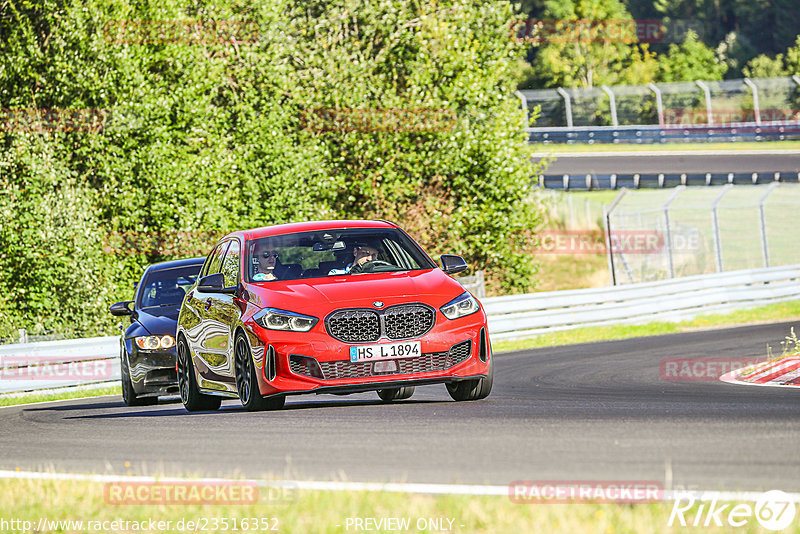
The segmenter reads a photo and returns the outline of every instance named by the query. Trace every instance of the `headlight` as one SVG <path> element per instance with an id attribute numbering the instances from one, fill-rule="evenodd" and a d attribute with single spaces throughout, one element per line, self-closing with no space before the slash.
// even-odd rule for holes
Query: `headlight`
<path id="1" fill-rule="evenodd" d="M 318 322 L 317 318 L 279 309 L 269 308 L 265 308 L 254 315 L 253 318 L 258 324 L 266 329 L 303 332 L 307 332 Z"/>
<path id="2" fill-rule="evenodd" d="M 472 295 L 466 292 L 460 296 L 441 307 L 440 309 L 447 319 L 456 319 L 477 312 L 480 308 L 478 302 Z"/>
<path id="3" fill-rule="evenodd" d="M 175 342 L 174 337 L 167 335 L 165 336 L 141 336 L 135 338 L 135 342 L 138 347 L 143 350 L 149 350 L 168 349 L 174 346 Z"/>

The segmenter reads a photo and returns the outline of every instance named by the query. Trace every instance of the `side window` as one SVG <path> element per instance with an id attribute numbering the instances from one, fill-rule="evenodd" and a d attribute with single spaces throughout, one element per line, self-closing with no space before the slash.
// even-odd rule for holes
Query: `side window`
<path id="1" fill-rule="evenodd" d="M 221 272 L 221 265 L 224 254 L 229 244 L 229 240 L 225 242 L 220 243 L 214 250 L 207 264 L 207 266 L 204 270 L 204 276 L 215 274 Z"/>
<path id="2" fill-rule="evenodd" d="M 240 257 L 240 245 L 237 239 L 232 240 L 222 263 L 221 271 L 224 276 L 224 283 L 225 287 L 237 286 L 238 280 Z"/>

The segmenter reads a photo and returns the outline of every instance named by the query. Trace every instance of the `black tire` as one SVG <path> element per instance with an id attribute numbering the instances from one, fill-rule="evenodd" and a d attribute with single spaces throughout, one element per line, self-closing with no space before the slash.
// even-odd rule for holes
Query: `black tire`
<path id="1" fill-rule="evenodd" d="M 407 386 L 403 387 L 377 390 L 378 395 L 383 402 L 389 402 L 397 400 L 402 400 L 410 398 L 413 394 L 415 390 L 415 386 Z"/>
<path id="2" fill-rule="evenodd" d="M 190 412 L 205 411 L 213 411 L 219 409 L 222 398 L 200 393 L 197 385 L 188 348 L 183 338 L 179 338 L 177 349 L 178 373 L 178 382 L 181 400 L 186 410 Z"/>
<path id="3" fill-rule="evenodd" d="M 486 377 L 477 379 L 460 381 L 446 384 L 448 392 L 455 401 L 464 401 L 479 400 L 485 398 L 490 394 L 493 383 L 493 357 L 489 363 L 489 369 Z"/>
<path id="4" fill-rule="evenodd" d="M 244 335 L 237 334 L 234 346 L 235 366 L 235 378 L 237 390 L 244 409 L 251 411 L 276 410 L 283 408 L 285 401 L 285 395 L 265 397 L 261 395 L 258 385 L 258 381 L 249 344 Z"/>
<path id="5" fill-rule="evenodd" d="M 121 376 L 122 398 L 126 405 L 131 406 L 141 406 L 158 404 L 158 396 L 144 397 L 139 397 L 136 393 L 130 377 L 130 372 L 126 357 L 121 354 Z"/>

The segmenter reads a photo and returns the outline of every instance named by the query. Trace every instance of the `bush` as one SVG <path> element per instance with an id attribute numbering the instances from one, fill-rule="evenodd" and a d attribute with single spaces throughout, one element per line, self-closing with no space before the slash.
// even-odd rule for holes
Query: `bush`
<path id="1" fill-rule="evenodd" d="M 0 50 L 0 109 L 91 110 L 98 124 L 54 128 L 52 123 L 6 127 L 0 135 L 0 163 L 3 174 L 0 286 L 6 297 L 0 304 L 2 326 L 106 331 L 111 323 L 106 308 L 112 301 L 127 299 L 144 266 L 154 261 L 206 253 L 220 235 L 234 229 L 310 219 L 378 217 L 396 220 L 434 253 L 462 253 L 473 268 L 485 269 L 497 288 L 522 291 L 531 285 L 533 269 L 522 235 L 538 222 L 538 208 L 525 202 L 534 173 L 514 86 L 514 65 L 522 51 L 509 36 L 510 5 L 476 4 L 462 0 L 410 4 L 400 1 L 218 2 L 214 6 L 170 0 L 149 5 L 118 0 L 38 0 L 3 4 Z M 194 29 L 200 35 L 153 33 L 156 23 Z M 220 21 L 243 28 L 236 40 L 214 34 L 226 28 Z"/>

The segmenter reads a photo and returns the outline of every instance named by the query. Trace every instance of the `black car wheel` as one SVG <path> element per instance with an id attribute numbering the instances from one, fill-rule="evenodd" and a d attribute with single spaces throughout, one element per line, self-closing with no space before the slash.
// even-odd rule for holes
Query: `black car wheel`
<path id="1" fill-rule="evenodd" d="M 413 394 L 415 390 L 415 386 L 404 386 L 406 387 L 383 389 L 377 391 L 378 395 L 382 401 L 387 402 L 398 400 L 402 400 L 410 398 Z"/>
<path id="2" fill-rule="evenodd" d="M 493 359 L 490 359 L 488 372 L 486 377 L 477 379 L 460 381 L 446 384 L 448 392 L 453 399 L 457 401 L 464 401 L 479 400 L 488 396 L 491 392 L 493 381 Z"/>
<path id="3" fill-rule="evenodd" d="M 130 372 L 126 357 L 122 354 L 120 358 L 122 396 L 124 403 L 129 406 L 140 406 L 157 404 L 158 400 L 158 396 L 143 397 L 139 397 L 135 391 L 130 376 Z"/>
<path id="4" fill-rule="evenodd" d="M 234 345 L 235 357 L 235 379 L 238 393 L 243 406 L 247 411 L 277 410 L 283 408 L 285 401 L 285 396 L 281 395 L 267 398 L 261 395 L 251 352 L 249 344 L 244 335 L 238 334 Z"/>
<path id="5" fill-rule="evenodd" d="M 189 350 L 183 338 L 179 338 L 177 349 L 178 357 L 178 382 L 181 399 L 186 410 L 190 412 L 201 411 L 211 411 L 219 409 L 221 402 L 221 398 L 219 397 L 201 394 L 198 389 L 192 366 Z"/>

